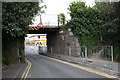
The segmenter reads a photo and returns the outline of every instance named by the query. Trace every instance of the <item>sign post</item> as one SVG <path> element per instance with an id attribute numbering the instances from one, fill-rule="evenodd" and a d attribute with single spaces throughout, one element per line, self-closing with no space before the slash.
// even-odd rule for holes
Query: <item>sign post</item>
<path id="1" fill-rule="evenodd" d="M 40 16 L 40 23 L 36 26 L 39 28 L 43 28 L 44 27 L 42 23 L 41 14 Z"/>

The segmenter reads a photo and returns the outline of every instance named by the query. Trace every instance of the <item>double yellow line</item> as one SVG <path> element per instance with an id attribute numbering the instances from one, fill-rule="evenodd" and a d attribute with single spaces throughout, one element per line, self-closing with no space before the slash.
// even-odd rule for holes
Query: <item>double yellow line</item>
<path id="1" fill-rule="evenodd" d="M 119 78 L 114 76 L 113 76 L 100 72 L 98 72 L 94 70 L 83 67 L 82 66 L 71 63 L 64 61 L 53 58 L 45 56 L 42 57 L 44 57 L 52 60 L 66 64 L 80 69 L 87 71 L 92 73 L 97 74 L 101 76 L 103 76 L 107 78 Z M 26 60 L 28 64 L 28 66 L 22 76 L 21 80 L 24 79 L 22 80 L 26 80 L 25 79 L 27 76 L 31 67 L 31 62 L 26 59 Z M 38 53 L 34 48 L 33 50 L 37 53 Z"/>
<path id="2" fill-rule="evenodd" d="M 26 80 L 27 77 L 31 67 L 31 63 L 32 64 L 27 58 L 26 61 L 28 64 L 28 65 L 25 70 L 20 80 Z"/>

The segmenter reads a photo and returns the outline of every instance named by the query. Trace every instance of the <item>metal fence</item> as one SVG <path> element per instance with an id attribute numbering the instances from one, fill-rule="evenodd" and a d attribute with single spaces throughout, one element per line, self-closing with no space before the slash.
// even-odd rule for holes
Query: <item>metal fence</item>
<path id="1" fill-rule="evenodd" d="M 76 57 L 88 59 L 101 60 L 109 61 L 113 61 L 113 46 L 82 46 L 78 47 L 68 46 L 48 46 L 47 49 L 48 50 L 44 52 L 48 52 L 50 54 L 55 54 L 64 55 L 72 57 Z M 43 49 L 42 47 L 40 50 Z"/>
<path id="2" fill-rule="evenodd" d="M 92 47 L 88 46 L 90 47 L 82 46 L 81 47 L 81 52 L 79 53 L 81 53 L 80 57 L 83 58 L 94 59 L 98 60 L 102 60 L 113 61 L 113 46 L 90 46 Z"/>

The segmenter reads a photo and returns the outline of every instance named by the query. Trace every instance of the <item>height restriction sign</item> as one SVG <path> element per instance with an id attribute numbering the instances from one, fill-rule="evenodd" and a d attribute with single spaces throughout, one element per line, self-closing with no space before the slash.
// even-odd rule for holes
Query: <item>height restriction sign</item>
<path id="1" fill-rule="evenodd" d="M 37 26 L 37 27 L 42 28 L 43 28 L 43 26 L 40 22 Z"/>

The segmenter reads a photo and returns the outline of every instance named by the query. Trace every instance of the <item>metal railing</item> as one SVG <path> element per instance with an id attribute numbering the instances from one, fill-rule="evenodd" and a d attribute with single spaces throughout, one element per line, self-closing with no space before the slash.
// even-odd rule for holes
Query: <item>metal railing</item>
<path id="1" fill-rule="evenodd" d="M 80 51 L 81 55 L 80 57 L 82 58 L 86 58 L 93 59 L 100 60 L 113 61 L 114 60 L 113 51 L 113 46 L 90 46 L 92 47 L 88 46 L 90 47 L 82 46 L 81 47 L 81 53 Z"/>
<path id="2" fill-rule="evenodd" d="M 45 47 L 42 48 L 41 46 L 39 49 L 40 51 L 47 52 L 50 54 L 54 54 L 65 55 L 71 57 L 78 57 L 76 58 L 80 57 L 79 58 L 91 59 L 98 60 L 113 61 L 114 60 L 113 51 L 113 46 L 82 46 L 78 47 L 68 46 L 49 46 L 45 48 Z"/>

